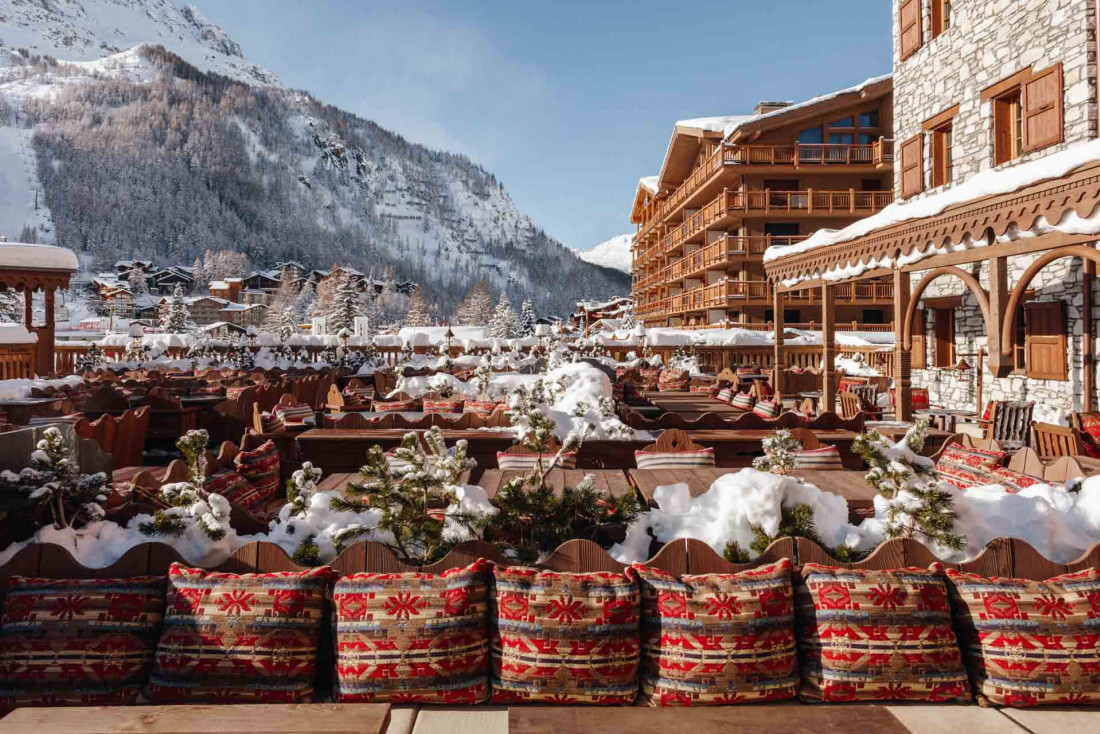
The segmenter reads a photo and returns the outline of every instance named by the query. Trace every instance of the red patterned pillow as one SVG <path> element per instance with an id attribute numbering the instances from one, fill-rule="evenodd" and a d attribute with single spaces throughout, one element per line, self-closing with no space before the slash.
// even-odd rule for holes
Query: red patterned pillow
<path id="1" fill-rule="evenodd" d="M 883 571 L 863 571 L 807 564 L 802 569 L 803 583 L 797 585 L 799 640 L 802 662 L 802 696 L 828 702 L 887 700 L 942 702 L 969 699 L 966 674 L 952 626 L 946 586 L 938 565 L 929 570 L 909 568 Z"/>
<path id="2" fill-rule="evenodd" d="M 237 471 L 224 471 L 206 479 L 203 486 L 206 492 L 220 495 L 233 504 L 243 507 L 248 507 L 256 501 L 252 487 L 248 480 Z"/>
<path id="3" fill-rule="evenodd" d="M 495 703 L 545 702 L 614 705 L 631 704 L 637 695 L 639 655 L 639 587 L 630 568 L 624 573 L 605 572 L 582 574 L 541 571 L 530 567 L 495 567 L 491 592 L 491 619 L 490 635 L 492 698 Z"/>
<path id="4" fill-rule="evenodd" d="M 472 401 L 468 400 L 463 403 L 463 412 L 471 413 L 475 413 L 486 416 L 491 415 L 501 403 L 494 401 Z"/>
<path id="5" fill-rule="evenodd" d="M 335 698 L 341 702 L 386 702 L 452 704 L 475 704 L 488 700 L 487 561 L 479 560 L 468 567 L 448 570 L 438 575 L 425 573 L 363 573 L 342 577 L 335 585 L 333 602 L 335 646 Z"/>
<path id="6" fill-rule="evenodd" d="M 924 410 L 930 408 L 930 399 L 928 391 L 926 388 L 911 388 L 911 406 L 913 410 Z"/>
<path id="7" fill-rule="evenodd" d="M 463 412 L 464 399 L 457 399 L 423 400 L 423 413 L 459 413 Z"/>
<path id="8" fill-rule="evenodd" d="M 290 703 L 311 701 L 325 594 L 331 573 L 327 566 L 306 571 L 240 575 L 191 569 L 175 562 L 169 570 L 169 588 L 164 630 L 157 645 L 155 667 L 150 677 L 145 696 L 157 703 Z"/>
<path id="9" fill-rule="evenodd" d="M 139 577 L 130 579 L 58 580 L 12 576 L 7 594 L 0 631 L 0 681 L 3 709 L 21 706 L 69 706 L 130 705 L 136 702 L 145 677 L 152 662 L 164 610 L 165 577 Z"/>
<path id="10" fill-rule="evenodd" d="M 660 391 L 686 391 L 690 382 L 690 375 L 687 371 L 679 370 L 666 370 L 661 371 L 658 383 L 658 387 Z"/>
<path id="11" fill-rule="evenodd" d="M 250 485 L 251 491 L 245 500 L 238 501 L 242 506 L 247 508 L 275 497 L 280 492 L 280 458 L 278 450 L 274 442 L 269 440 L 256 449 L 238 453 L 234 460 L 236 470 Z"/>
<path id="12" fill-rule="evenodd" d="M 1082 437 L 1082 443 L 1086 453 L 1089 457 L 1096 458 L 1100 458 L 1100 414 L 1094 413 L 1079 413 L 1078 418 L 1082 432 L 1086 435 Z"/>
<path id="13" fill-rule="evenodd" d="M 1042 480 L 1004 467 L 999 467 L 989 473 L 989 479 L 988 483 L 1001 485 L 1009 492 L 1014 494 L 1026 488 L 1044 483 Z"/>
<path id="14" fill-rule="evenodd" d="M 935 466 L 935 470 L 940 479 L 962 489 L 990 483 L 989 474 L 1001 466 L 1005 457 L 1005 452 L 973 448 L 966 448 L 957 444 L 952 444 L 945 449 Z"/>
<path id="15" fill-rule="evenodd" d="M 1097 641 L 1100 622 L 1100 575 L 1093 569 L 1054 577 L 1041 582 L 1007 578 L 988 578 L 948 569 L 947 574 L 957 628 L 975 689 L 981 702 L 1012 706 L 1100 703 L 1100 646 Z"/>
<path id="16" fill-rule="evenodd" d="M 415 399 L 390 401 L 375 401 L 371 409 L 375 412 L 417 412 L 421 409 L 420 399 Z"/>
<path id="17" fill-rule="evenodd" d="M 642 599 L 642 651 L 641 698 L 651 706 L 664 706 L 729 704 L 790 699 L 798 693 L 798 675 L 790 559 L 737 574 L 712 574 L 677 577 L 637 563 L 634 567 L 640 576 Z"/>
<path id="18" fill-rule="evenodd" d="M 282 425 L 301 425 L 308 419 L 315 418 L 313 409 L 309 405 L 302 403 L 291 405 L 276 405 L 273 410 L 274 415 Z"/>

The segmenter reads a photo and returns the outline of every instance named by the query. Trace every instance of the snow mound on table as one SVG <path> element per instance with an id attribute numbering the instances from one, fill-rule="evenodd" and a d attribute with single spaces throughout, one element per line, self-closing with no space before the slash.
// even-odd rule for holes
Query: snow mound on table
<path id="1" fill-rule="evenodd" d="M 67 385 L 73 388 L 80 387 L 83 383 L 83 377 L 73 375 L 60 379 L 53 380 L 31 379 L 14 379 L 0 381 L 0 400 L 16 400 L 30 397 L 32 389 L 44 390 L 48 387 L 60 388 Z"/>
<path id="2" fill-rule="evenodd" d="M 550 371 L 545 378 L 547 382 L 557 382 L 564 387 L 564 393 L 549 407 L 548 414 L 556 424 L 555 434 L 561 439 L 573 434 L 589 439 L 611 439 L 633 437 L 633 431 L 615 417 L 604 415 L 599 406 L 601 399 L 605 402 L 612 399 L 612 382 L 605 373 L 588 363 L 581 362 L 563 366 Z"/>

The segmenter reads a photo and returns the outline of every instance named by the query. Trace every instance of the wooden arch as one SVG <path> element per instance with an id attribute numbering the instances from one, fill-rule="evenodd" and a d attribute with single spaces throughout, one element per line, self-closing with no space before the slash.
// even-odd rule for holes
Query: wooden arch
<path id="1" fill-rule="evenodd" d="M 1100 251 L 1086 245 L 1074 245 L 1044 252 L 1027 268 L 1014 288 L 1008 302 L 1005 315 L 1001 325 L 1001 341 L 1000 350 L 1002 355 L 1011 356 L 1015 345 L 1015 316 L 1020 305 L 1032 280 L 1045 266 L 1056 260 L 1067 257 L 1080 257 L 1100 265 Z"/>
<path id="2" fill-rule="evenodd" d="M 958 277 L 976 298 L 982 311 L 987 327 L 991 323 L 990 319 L 989 300 L 988 294 L 981 286 L 980 282 L 971 274 L 955 266 L 944 266 L 931 271 L 923 277 L 913 291 L 909 301 L 904 320 L 903 339 L 903 346 L 905 351 L 910 351 L 912 347 L 912 330 L 913 322 L 920 299 L 923 293 L 932 281 L 942 276 L 951 275 Z"/>

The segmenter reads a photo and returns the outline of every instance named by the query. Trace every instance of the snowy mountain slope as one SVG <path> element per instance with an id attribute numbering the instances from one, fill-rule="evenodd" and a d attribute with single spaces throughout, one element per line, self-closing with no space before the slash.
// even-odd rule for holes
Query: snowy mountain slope
<path id="1" fill-rule="evenodd" d="M 279 86 L 278 77 L 272 72 L 245 59 L 241 48 L 223 29 L 209 21 L 192 5 L 177 7 L 172 0 L 0 0 L 0 45 L 10 50 L 24 48 L 36 55 L 48 55 L 62 60 L 88 61 L 115 54 L 143 43 L 164 46 L 200 70 L 218 73 L 236 80 L 263 86 Z"/>
<path id="2" fill-rule="evenodd" d="M 631 245 L 634 237 L 631 233 L 615 237 L 594 247 L 587 251 L 578 251 L 578 256 L 585 261 L 597 265 L 614 269 L 627 273 L 631 273 L 632 261 Z"/>

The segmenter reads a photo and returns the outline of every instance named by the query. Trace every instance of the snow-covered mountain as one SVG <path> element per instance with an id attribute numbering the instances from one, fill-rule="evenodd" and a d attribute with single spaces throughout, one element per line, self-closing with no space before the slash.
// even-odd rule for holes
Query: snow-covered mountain
<path id="1" fill-rule="evenodd" d="M 566 312 L 577 298 L 601 298 L 623 291 L 630 281 L 613 271 L 581 261 L 519 211 L 494 176 L 467 158 L 415 145 L 375 124 L 278 84 L 274 75 L 245 61 L 236 42 L 190 7 L 179 9 L 165 0 L 0 0 L 0 232 L 16 236 L 27 227 L 35 228 L 38 241 L 55 242 L 92 254 L 101 264 L 125 257 L 155 257 L 160 264 L 188 264 L 206 248 L 245 250 L 256 267 L 292 258 L 323 268 L 337 261 L 423 284 L 427 296 L 447 309 L 479 279 L 517 299 L 531 297 L 541 312 Z M 146 38 L 165 46 L 142 45 L 115 51 Z M 37 53 L 73 60 L 58 62 Z"/>
<path id="2" fill-rule="evenodd" d="M 632 265 L 632 259 L 631 246 L 634 236 L 630 234 L 623 234 L 615 237 L 594 247 L 587 251 L 578 251 L 578 256 L 585 261 L 597 265 L 621 271 L 630 274 Z"/>
<path id="3" fill-rule="evenodd" d="M 0 46 L 10 49 L 24 48 L 36 55 L 47 55 L 69 61 L 89 61 L 112 55 L 144 43 L 164 46 L 200 70 L 217 73 L 247 83 L 261 85 L 279 85 L 278 77 L 272 72 L 245 59 L 241 48 L 221 27 L 209 22 L 193 4 L 177 7 L 172 0 L 0 0 Z"/>

